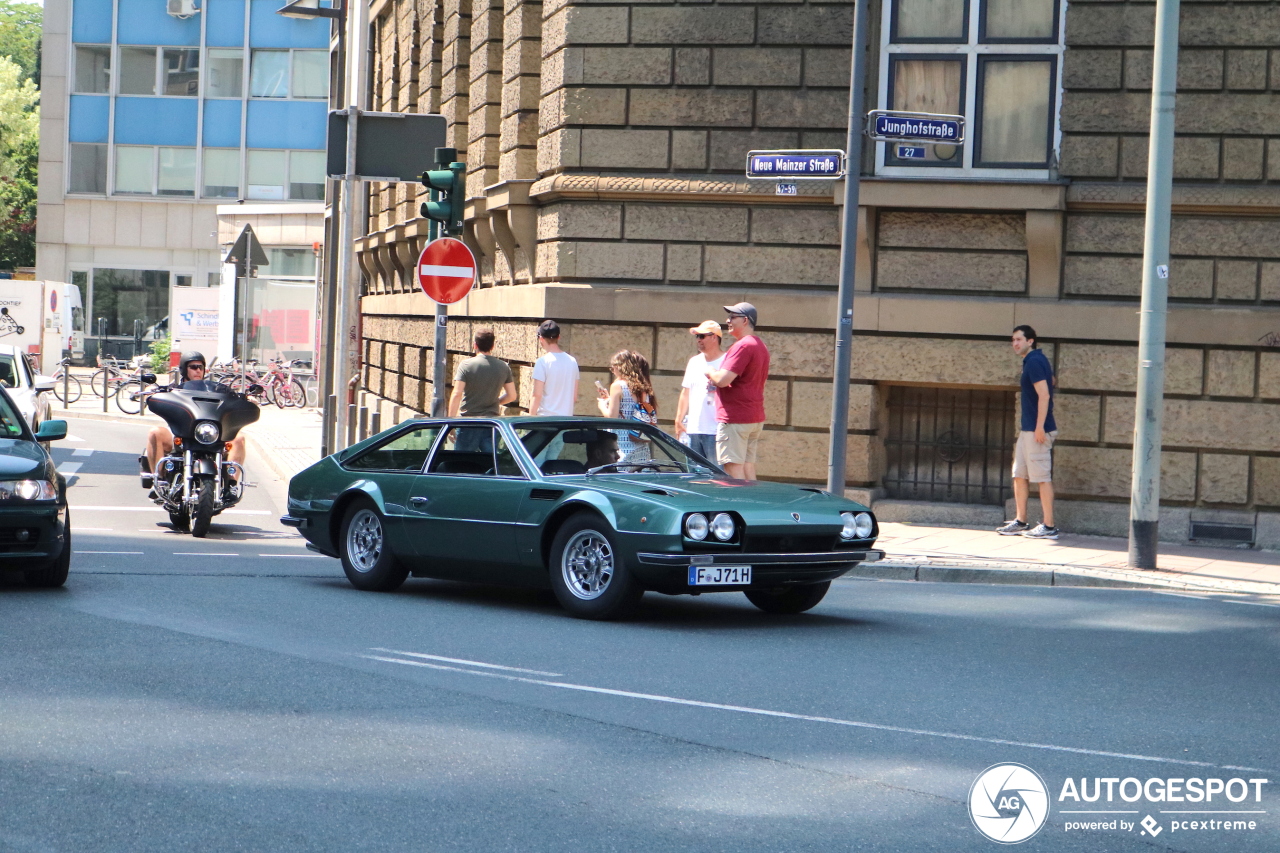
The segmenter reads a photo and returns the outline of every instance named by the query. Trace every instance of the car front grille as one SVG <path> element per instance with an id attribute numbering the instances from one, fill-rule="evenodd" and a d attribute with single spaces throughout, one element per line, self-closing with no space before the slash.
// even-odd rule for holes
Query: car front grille
<path id="1" fill-rule="evenodd" d="M 813 553 L 835 551 L 837 537 L 832 535 L 769 535 L 748 533 L 746 537 L 745 548 L 746 553 Z"/>

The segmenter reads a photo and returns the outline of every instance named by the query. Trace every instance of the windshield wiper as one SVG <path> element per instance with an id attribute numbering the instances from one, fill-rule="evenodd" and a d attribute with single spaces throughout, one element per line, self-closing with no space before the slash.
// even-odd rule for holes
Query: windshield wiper
<path id="1" fill-rule="evenodd" d="M 642 471 L 646 468 L 673 468 L 683 473 L 685 469 L 683 464 L 669 461 L 645 460 L 644 461 L 622 462 L 609 463 L 589 469 L 587 475 L 602 473 L 610 470 L 617 472 L 622 468 L 637 468 Z"/>

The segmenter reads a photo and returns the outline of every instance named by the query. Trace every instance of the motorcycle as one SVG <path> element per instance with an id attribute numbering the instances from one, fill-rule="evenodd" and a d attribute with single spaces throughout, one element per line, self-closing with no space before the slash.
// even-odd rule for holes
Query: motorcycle
<path id="1" fill-rule="evenodd" d="M 153 500 L 166 509 L 174 528 L 200 538 L 206 536 L 214 516 L 238 503 L 243 496 L 244 474 L 242 465 L 225 459 L 231 442 L 242 428 L 259 420 L 259 408 L 244 395 L 233 392 L 173 390 L 152 395 L 147 401 L 147 407 L 166 422 L 174 437 L 174 450 L 158 461 L 155 472 L 141 474 L 142 487 L 154 490 Z"/>

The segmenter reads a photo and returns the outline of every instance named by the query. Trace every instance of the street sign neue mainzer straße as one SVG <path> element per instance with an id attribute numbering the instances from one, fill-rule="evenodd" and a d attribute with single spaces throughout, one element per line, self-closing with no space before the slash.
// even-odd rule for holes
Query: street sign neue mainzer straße
<path id="1" fill-rule="evenodd" d="M 875 140 L 890 141 L 928 142 L 934 143 L 956 145 L 964 141 L 965 120 L 963 116 L 955 115 L 919 113 L 903 111 L 875 110 L 867 114 L 866 134 Z"/>
<path id="2" fill-rule="evenodd" d="M 823 180 L 832 180 L 840 178 L 845 174 L 845 156 L 842 150 L 812 149 L 794 150 L 764 150 L 748 151 L 746 177 L 750 179 Z"/>

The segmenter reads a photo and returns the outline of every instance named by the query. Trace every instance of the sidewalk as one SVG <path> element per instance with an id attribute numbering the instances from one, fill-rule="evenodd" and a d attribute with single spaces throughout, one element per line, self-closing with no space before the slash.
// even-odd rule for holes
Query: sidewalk
<path id="1" fill-rule="evenodd" d="M 1280 597 L 1280 555 L 1275 552 L 1161 543 L 1158 571 L 1127 569 L 1127 540 L 1116 538 L 1064 534 L 1060 540 L 1033 540 L 1018 536 L 1004 537 L 990 530 L 884 522 L 877 546 L 887 551 L 885 561 L 860 565 L 850 575 L 878 579 L 963 583 L 993 583 L 1027 585 L 1101 586 L 1240 593 Z M 321 435 L 320 412 L 316 409 L 281 409 L 266 405 L 259 421 L 244 430 L 251 458 L 262 461 L 284 481 L 318 460 Z M 108 415 L 102 413 L 102 399 L 86 394 L 68 410 L 58 408 L 56 399 L 54 415 L 150 424 L 162 423 L 155 416 L 124 416 L 111 401 Z"/>

